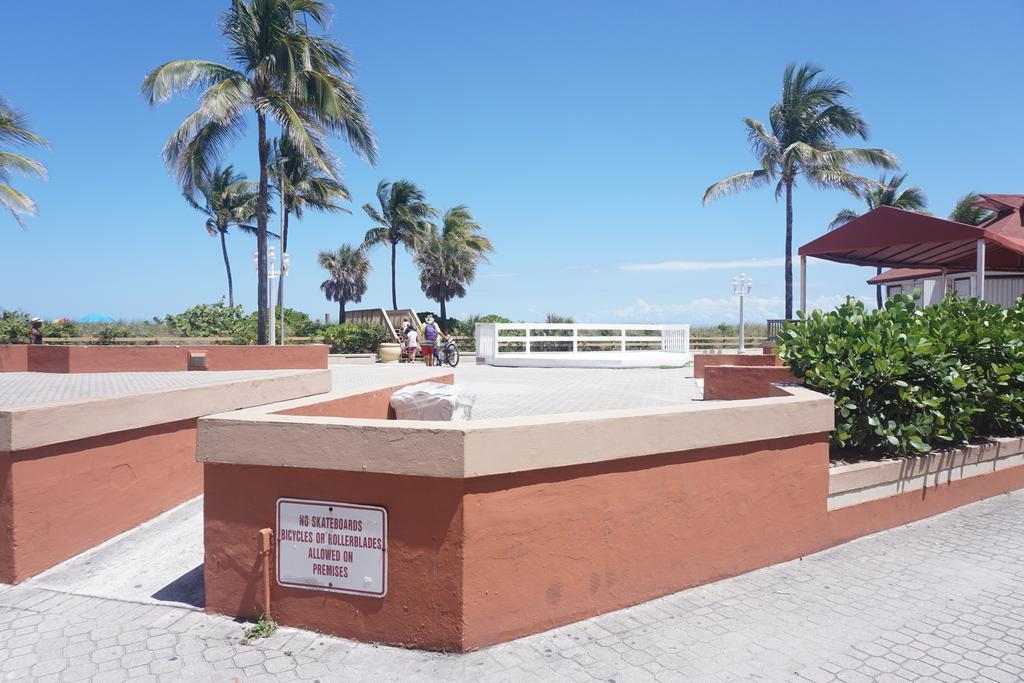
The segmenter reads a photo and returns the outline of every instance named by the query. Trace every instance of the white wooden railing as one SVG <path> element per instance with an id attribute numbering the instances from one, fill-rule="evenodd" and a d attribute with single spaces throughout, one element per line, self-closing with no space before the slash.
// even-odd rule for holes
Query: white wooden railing
<path id="1" fill-rule="evenodd" d="M 603 351 L 626 351 L 656 350 L 678 353 L 689 353 L 690 339 L 690 325 L 597 324 L 527 323 L 476 323 L 475 330 L 477 356 L 486 359 L 509 353 L 599 353 Z M 557 352 L 543 347 L 556 342 L 565 349 Z M 517 347 L 511 351 L 507 347 L 512 345 Z M 641 345 L 648 347 L 644 349 L 634 348 Z"/>

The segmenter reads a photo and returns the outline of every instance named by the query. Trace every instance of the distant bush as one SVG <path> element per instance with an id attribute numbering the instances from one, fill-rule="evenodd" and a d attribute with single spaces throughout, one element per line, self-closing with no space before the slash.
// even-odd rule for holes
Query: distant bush
<path id="1" fill-rule="evenodd" d="M 81 336 L 79 327 L 73 322 L 65 320 L 59 320 L 42 324 L 42 332 L 45 338 L 69 338 Z"/>
<path id="2" fill-rule="evenodd" d="M 241 305 L 232 307 L 227 305 L 222 300 L 212 304 L 199 304 L 175 315 L 169 314 L 165 316 L 164 322 L 173 329 L 175 333 L 185 337 L 201 337 L 222 336 L 231 337 L 235 335 L 246 316 Z"/>
<path id="3" fill-rule="evenodd" d="M 834 397 L 836 409 L 836 427 L 831 439 L 834 446 L 885 454 L 906 455 L 966 442 L 975 437 L 1024 433 L 1024 298 L 1009 310 L 979 300 L 950 297 L 937 305 L 916 309 L 911 295 L 894 296 L 881 310 L 867 312 L 862 302 L 850 299 L 831 313 L 816 312 L 784 327 L 779 336 L 780 357 L 807 386 Z"/>
<path id="4" fill-rule="evenodd" d="M 380 325 L 360 323 L 344 323 L 326 327 L 321 331 L 323 343 L 330 345 L 330 352 L 346 354 L 376 353 L 379 345 L 383 343 L 392 341 L 392 336 L 386 328 Z"/>
<path id="5" fill-rule="evenodd" d="M 30 319 L 29 315 L 21 311 L 0 310 L 0 343 L 15 344 L 28 343 L 29 339 L 29 331 L 31 327 Z"/>
<path id="6" fill-rule="evenodd" d="M 128 327 L 121 325 L 105 325 L 98 330 L 95 335 L 97 338 L 96 344 L 101 345 L 109 345 L 121 343 L 117 339 L 132 337 L 136 336 L 133 330 Z"/>

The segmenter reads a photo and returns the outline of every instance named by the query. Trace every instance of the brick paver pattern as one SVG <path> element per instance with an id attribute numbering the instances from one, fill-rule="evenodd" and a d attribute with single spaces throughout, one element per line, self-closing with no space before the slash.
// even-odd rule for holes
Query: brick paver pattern
<path id="1" fill-rule="evenodd" d="M 229 619 L 178 606 L 143 604 L 69 594 L 28 584 L 0 589 L 0 672 L 7 680 L 107 680 L 270 681 L 303 680 L 575 681 L 780 680 L 840 681 L 965 680 L 1018 681 L 1024 674 L 1024 492 L 1000 496 L 921 522 L 872 536 L 805 558 L 686 591 L 611 614 L 461 656 L 421 652 L 357 643 L 288 628 L 248 645 L 240 642 L 243 626 Z"/>
<path id="2" fill-rule="evenodd" d="M 270 377 L 286 374 L 293 374 L 296 370 L 246 370 L 242 371 L 204 371 L 81 373 L 70 374 L 27 372 L 0 373 L 0 409 L 140 394 L 165 390 L 186 388 L 254 378 Z"/>

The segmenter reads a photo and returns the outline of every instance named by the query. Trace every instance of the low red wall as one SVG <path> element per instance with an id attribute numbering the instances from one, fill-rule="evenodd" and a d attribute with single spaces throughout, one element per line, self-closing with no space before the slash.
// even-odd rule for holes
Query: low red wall
<path id="1" fill-rule="evenodd" d="M 454 374 L 416 381 L 332 400 L 319 402 L 296 408 L 280 411 L 275 414 L 288 415 L 321 416 L 396 420 L 396 415 L 390 403 L 391 398 L 395 391 L 404 387 L 422 383 L 427 381 L 445 384 L 454 384 Z"/>
<path id="2" fill-rule="evenodd" d="M 463 547 L 462 480 L 307 469 L 206 464 L 204 501 L 206 610 L 251 618 L 262 615 L 262 571 L 257 532 L 264 527 L 276 527 L 275 508 L 278 497 L 296 497 L 380 505 L 388 510 L 388 595 L 382 599 L 285 587 L 272 578 L 272 617 L 280 623 L 370 641 L 442 650 L 461 650 Z"/>
<path id="3" fill-rule="evenodd" d="M 206 354 L 206 370 L 317 369 L 327 368 L 329 346 L 316 344 L 312 345 L 263 346 L 230 345 L 192 346 L 60 346 L 6 345 L 0 346 L 0 371 L 25 371 L 59 373 L 138 372 L 147 371 L 187 371 L 189 351 L 200 351 Z"/>
<path id="4" fill-rule="evenodd" d="M 28 370 L 28 345 L 0 345 L 0 372 L 24 372 Z"/>
<path id="5" fill-rule="evenodd" d="M 706 367 L 704 375 L 704 390 L 703 399 L 708 400 L 731 400 L 764 398 L 776 395 L 772 388 L 772 383 L 800 381 L 785 367 L 761 365 L 757 366 L 718 365 Z M 761 356 L 753 356 L 753 358 L 764 358 Z"/>
<path id="6" fill-rule="evenodd" d="M 726 365 L 735 366 L 782 366 L 781 360 L 777 358 L 767 358 L 763 355 L 741 354 L 694 354 L 693 361 L 694 378 L 700 379 L 705 377 L 705 369 L 709 367 Z"/>
<path id="7" fill-rule="evenodd" d="M 273 617 L 281 623 L 368 641 L 439 650 L 466 651 L 548 629 L 684 589 L 799 557 L 859 537 L 1024 486 L 1024 467 L 1017 467 L 830 512 L 826 510 L 829 475 L 827 433 L 801 437 L 476 478 L 452 479 L 282 467 L 206 464 L 205 533 L 207 610 L 252 618 L 262 613 L 262 579 L 257 534 L 262 527 L 275 528 L 275 505 L 279 496 L 380 505 L 388 509 L 388 595 L 377 599 L 271 585 Z"/>
<path id="8" fill-rule="evenodd" d="M 6 531 L 0 539 L 0 583 L 18 583 L 202 493 L 202 467 L 195 460 L 196 420 L 192 419 L 16 452 L 0 452 L 0 524 Z"/>

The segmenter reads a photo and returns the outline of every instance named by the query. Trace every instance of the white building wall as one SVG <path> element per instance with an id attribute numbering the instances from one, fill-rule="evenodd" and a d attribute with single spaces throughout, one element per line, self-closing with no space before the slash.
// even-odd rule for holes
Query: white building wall
<path id="1" fill-rule="evenodd" d="M 985 301 L 1007 307 L 1013 306 L 1019 297 L 1024 296 L 1024 276 L 1013 276 L 989 275 L 985 281 Z M 887 297 L 894 293 L 896 287 L 901 287 L 904 294 L 910 294 L 916 289 L 921 291 L 920 302 L 924 305 L 933 305 L 939 303 L 944 297 L 940 277 L 914 280 L 906 280 L 883 284 L 883 291 Z M 947 274 L 947 291 L 951 293 L 957 291 L 966 296 L 973 296 L 976 292 L 976 275 L 972 273 Z"/>

